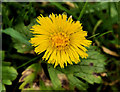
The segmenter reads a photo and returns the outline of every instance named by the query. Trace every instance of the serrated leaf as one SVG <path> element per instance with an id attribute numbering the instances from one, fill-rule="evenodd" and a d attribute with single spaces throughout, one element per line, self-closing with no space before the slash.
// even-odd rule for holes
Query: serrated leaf
<path id="1" fill-rule="evenodd" d="M 70 65 L 69 64 L 66 68 L 62 69 L 59 67 L 55 68 L 54 69 L 52 65 L 48 65 L 48 70 L 49 74 L 52 84 L 53 85 L 48 87 L 46 86 L 45 85 L 44 81 L 40 80 L 39 79 L 40 83 L 40 90 L 46 90 L 44 89 L 54 90 L 52 89 L 57 90 L 64 90 L 63 85 L 63 81 L 65 80 L 61 80 L 59 75 L 61 74 L 65 75 L 68 81 L 68 90 L 71 89 L 69 90 L 74 90 L 74 88 L 78 88 L 80 90 L 86 90 L 88 87 L 88 83 L 92 84 L 97 83 L 101 83 L 101 78 L 99 74 L 100 73 L 105 71 L 104 67 L 106 63 L 105 64 L 106 57 L 105 59 L 104 55 L 100 54 L 100 53 L 96 47 L 92 46 L 89 48 L 88 49 L 88 58 L 86 59 L 82 59 L 80 63 L 78 64 Z M 33 83 L 33 81 L 37 75 L 33 74 L 35 73 L 33 72 L 29 74 L 26 78 L 23 76 L 24 80 L 24 81 L 20 87 L 20 89 L 23 89 L 26 84 L 28 84 L 32 86 L 31 83 Z M 27 68 L 28 70 L 32 69 L 36 71 L 37 73 L 39 70 L 39 68 L 37 69 L 38 66 L 33 64 L 34 65 L 32 65 Z M 23 72 L 23 75 L 25 75 L 26 73 L 27 72 Z M 40 72 L 38 73 L 41 75 L 42 75 Z M 43 78 L 41 76 L 39 77 Z M 31 86 L 30 88 L 32 88 Z"/>
<path id="2" fill-rule="evenodd" d="M 86 90 L 88 86 L 86 82 L 86 84 L 80 80 L 75 76 L 73 74 L 69 74 L 67 75 L 70 83 L 71 86 L 72 84 L 72 87 L 76 87 L 80 90 Z"/>
<path id="3" fill-rule="evenodd" d="M 97 51 L 94 51 L 95 48 L 94 47 L 90 47 L 90 49 L 88 49 L 88 59 L 83 59 L 81 63 L 79 65 L 69 66 L 68 67 L 66 70 L 67 71 L 67 70 L 71 70 L 72 72 L 72 74 L 73 72 L 75 76 L 83 79 L 92 84 L 95 83 L 100 83 L 101 82 L 101 78 L 100 77 L 97 73 L 100 73 L 104 71 L 105 70 L 104 67 L 106 63 L 105 62 L 106 58 L 101 54 Z M 69 72 L 71 71 L 67 72 L 68 73 L 71 73 Z"/>
<path id="4" fill-rule="evenodd" d="M 4 88 L 5 90 L 4 84 L 7 85 L 11 85 L 13 80 L 15 80 L 18 74 L 15 68 L 11 66 L 10 67 L 10 62 L 2 62 L 2 85 Z M 0 90 L 1 90 L 1 89 L 0 88 Z"/>
<path id="5" fill-rule="evenodd" d="M 58 84 L 55 82 L 58 81 L 57 74 L 62 73 L 63 73 L 68 77 L 69 83 L 71 85 L 69 85 L 72 90 L 73 90 L 74 87 L 76 87 L 81 90 L 83 90 L 87 89 L 88 86 L 87 83 L 93 84 L 96 83 L 101 83 L 101 78 L 99 74 L 100 73 L 105 71 L 105 68 L 104 67 L 106 63 L 105 62 L 106 59 L 104 55 L 100 54 L 100 52 L 99 51 L 95 51 L 98 49 L 94 46 L 90 46 L 92 47 L 88 48 L 88 58 L 86 59 L 82 59 L 80 63 L 75 65 L 68 65 L 66 68 L 62 69 L 60 67 L 49 69 L 51 68 L 50 65 L 49 66 L 50 68 L 48 69 L 51 80 L 54 85 L 57 85 L 60 87 L 62 86 L 58 83 Z M 87 82 L 85 82 L 81 81 L 83 80 Z"/>
<path id="6" fill-rule="evenodd" d="M 96 83 L 100 83 L 101 81 L 101 80 L 100 76 L 96 76 L 92 74 L 81 73 L 78 73 L 74 74 L 74 75 L 81 78 L 85 80 L 91 84 L 93 84 L 95 82 Z"/>
<path id="7" fill-rule="evenodd" d="M 11 81 L 15 80 L 18 74 L 15 68 L 14 68 L 10 66 L 2 66 L 2 76 L 3 80 L 11 80 Z"/>

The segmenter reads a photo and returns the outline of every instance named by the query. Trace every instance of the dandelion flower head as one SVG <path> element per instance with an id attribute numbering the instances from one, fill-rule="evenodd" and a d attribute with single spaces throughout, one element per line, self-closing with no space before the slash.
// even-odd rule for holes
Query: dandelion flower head
<path id="1" fill-rule="evenodd" d="M 80 57 L 83 58 L 87 58 L 88 56 L 87 52 L 86 54 L 87 49 L 84 47 L 89 47 L 92 41 L 86 39 L 85 37 L 87 36 L 87 32 L 82 30 L 82 24 L 78 21 L 73 21 L 72 17 L 69 17 L 67 20 L 67 15 L 63 14 L 56 15 L 52 13 L 49 17 L 38 16 L 36 22 L 37 20 L 38 24 L 33 25 L 31 30 L 34 35 L 34 37 L 30 39 L 30 44 L 31 42 L 33 47 L 34 45 L 35 49 L 35 51 L 38 55 L 39 54 L 45 51 L 45 53 L 43 57 L 41 57 L 49 63 L 54 64 L 54 68 L 55 67 L 58 65 L 60 65 L 61 69 L 62 67 L 63 69 L 65 64 L 67 66 L 68 62 L 70 64 L 73 64 L 73 61 L 76 65 L 79 61 L 80 63 Z"/>

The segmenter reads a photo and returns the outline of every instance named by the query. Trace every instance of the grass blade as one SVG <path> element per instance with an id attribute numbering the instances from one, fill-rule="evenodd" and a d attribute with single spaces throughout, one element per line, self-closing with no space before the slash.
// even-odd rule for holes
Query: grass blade
<path id="1" fill-rule="evenodd" d="M 79 16 L 77 20 L 80 20 L 83 15 L 88 2 L 88 0 L 87 0 L 85 4 L 84 5 L 83 9 L 81 11 Z"/>

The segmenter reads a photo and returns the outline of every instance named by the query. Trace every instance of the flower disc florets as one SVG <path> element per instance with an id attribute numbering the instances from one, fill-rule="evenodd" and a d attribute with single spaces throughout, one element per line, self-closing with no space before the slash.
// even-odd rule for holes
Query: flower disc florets
<path id="1" fill-rule="evenodd" d="M 51 36 L 52 44 L 52 46 L 58 50 L 64 50 L 66 47 L 67 49 L 67 47 L 69 44 L 70 40 L 69 36 L 62 32 L 58 32 L 60 33 L 56 33 Z"/>

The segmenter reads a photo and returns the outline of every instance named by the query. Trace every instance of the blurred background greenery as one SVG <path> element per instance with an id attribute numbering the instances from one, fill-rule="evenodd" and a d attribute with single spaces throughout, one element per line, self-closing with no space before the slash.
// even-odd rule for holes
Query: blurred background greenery
<path id="1" fill-rule="evenodd" d="M 10 89 L 11 91 L 12 92 L 17 92 L 21 91 L 19 89 L 20 83 L 18 82 L 21 76 L 21 74 L 27 67 L 33 63 L 33 62 L 30 61 L 39 62 L 37 61 L 41 58 L 38 57 L 36 58 L 37 55 L 34 53 L 33 49 L 28 41 L 32 36 L 30 32 L 29 32 L 32 25 L 36 24 L 36 17 L 40 15 L 41 14 L 43 14 L 43 16 L 48 16 L 52 13 L 57 14 L 61 14 L 65 11 L 69 17 L 71 14 L 74 20 L 74 21 L 78 20 L 82 23 L 83 27 L 83 30 L 88 31 L 88 35 L 87 39 L 89 39 L 93 41 L 93 46 L 97 46 L 102 53 L 107 58 L 104 62 L 106 63 L 105 69 L 106 68 L 105 72 L 101 74 L 102 79 L 102 83 L 98 84 L 96 83 L 92 85 L 90 84 L 87 90 L 88 92 L 92 90 L 94 91 L 101 92 L 101 91 L 114 92 L 120 91 L 120 34 L 120 27 L 119 29 L 120 22 L 118 21 L 118 17 L 120 6 L 118 2 L 86 2 L 88 3 L 82 2 L 60 2 L 30 2 L 3 2 L 2 5 L 2 30 L 6 30 L 2 32 L 2 52 L 1 50 L 2 56 L 4 61 L 9 61 L 6 63 L 2 65 L 4 65 L 9 66 L 11 62 L 12 73 L 14 73 L 10 80 L 14 82 L 12 83 L 9 81 L 5 81 L 4 84 L 6 83 L 6 91 L 9 92 Z"/>

